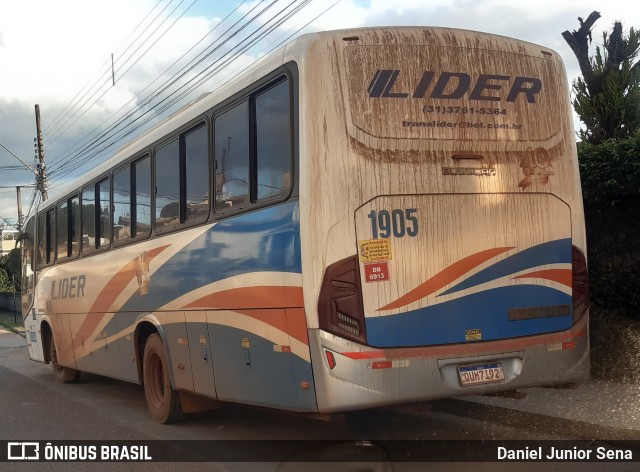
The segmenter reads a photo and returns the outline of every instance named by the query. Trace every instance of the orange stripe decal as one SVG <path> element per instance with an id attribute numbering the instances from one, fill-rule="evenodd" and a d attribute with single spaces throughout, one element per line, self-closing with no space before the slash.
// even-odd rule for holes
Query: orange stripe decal
<path id="1" fill-rule="evenodd" d="M 117 298 L 131 281 L 136 277 L 138 256 L 124 266 L 120 271 L 115 274 L 102 290 L 95 300 L 88 314 L 85 318 L 79 331 L 73 339 L 73 346 L 77 346 L 85 340 L 89 338 L 90 334 L 94 331 Z M 171 245 L 156 247 L 146 253 L 147 259 L 150 261 Z"/>
<path id="2" fill-rule="evenodd" d="M 549 269 L 547 270 L 542 270 L 529 273 L 514 277 L 514 279 L 537 278 L 545 279 L 560 283 L 568 287 L 572 287 L 572 269 Z"/>
<path id="3" fill-rule="evenodd" d="M 307 332 L 305 314 L 303 309 L 259 309 L 251 310 L 248 309 L 244 310 L 233 310 L 239 313 L 269 325 L 287 334 L 290 338 L 295 339 L 306 345 L 309 344 Z"/>
<path id="4" fill-rule="evenodd" d="M 501 248 L 488 249 L 466 257 L 454 263 L 395 301 L 376 310 L 377 311 L 392 310 L 409 304 L 419 300 L 435 292 L 481 264 L 507 251 L 513 249 L 513 247 L 503 247 Z"/>
<path id="5" fill-rule="evenodd" d="M 184 308 L 208 308 L 233 310 L 237 311 L 243 309 L 269 309 L 278 308 L 299 307 L 303 306 L 303 294 L 302 287 L 296 286 L 255 286 L 230 289 L 217 292 L 201 298 L 183 307 Z"/>

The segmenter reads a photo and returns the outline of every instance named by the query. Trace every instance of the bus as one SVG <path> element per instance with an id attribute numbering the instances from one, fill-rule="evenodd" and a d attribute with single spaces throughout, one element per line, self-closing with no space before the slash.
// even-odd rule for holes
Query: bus
<path id="1" fill-rule="evenodd" d="M 42 203 L 27 224 L 24 240 L 23 313 L 31 359 L 52 364 L 56 380 L 72 383 L 84 371 L 143 385 L 151 418 L 164 424 L 223 401 L 295 411 L 329 413 L 456 396 L 514 390 L 525 387 L 579 382 L 589 375 L 588 292 L 584 216 L 566 74 L 559 55 L 548 48 L 496 35 L 448 28 L 392 27 L 319 32 L 302 36 L 248 68 L 244 74 L 194 102 L 129 144 L 53 198 Z"/>

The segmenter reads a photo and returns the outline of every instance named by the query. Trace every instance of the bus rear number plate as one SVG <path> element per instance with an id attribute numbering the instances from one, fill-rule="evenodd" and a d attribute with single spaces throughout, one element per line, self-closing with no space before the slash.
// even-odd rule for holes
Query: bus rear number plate
<path id="1" fill-rule="evenodd" d="M 490 364 L 463 366 L 458 367 L 459 378 L 462 386 L 467 386 L 474 385 L 497 382 L 500 382 L 504 380 L 504 375 L 502 366 L 497 363 Z"/>

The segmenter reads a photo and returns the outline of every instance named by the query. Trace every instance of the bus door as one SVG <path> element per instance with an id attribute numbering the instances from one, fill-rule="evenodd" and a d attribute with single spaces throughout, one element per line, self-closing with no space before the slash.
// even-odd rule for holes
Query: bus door
<path id="1" fill-rule="evenodd" d="M 37 332 L 35 324 L 35 311 L 33 306 L 35 290 L 35 274 L 34 270 L 35 262 L 34 258 L 35 242 L 35 218 L 31 218 L 27 221 L 23 233 L 19 239 L 22 250 L 22 280 L 21 295 L 22 315 L 24 322 L 30 355 L 31 359 L 43 359 L 44 354 L 41 349 L 40 345 L 37 341 Z"/>
<path id="2" fill-rule="evenodd" d="M 446 194 L 391 196 L 380 196 L 361 206 L 356 212 L 357 249 L 359 261 L 368 344 L 379 347 L 404 347 L 471 343 L 566 330 L 572 326 L 571 220 L 569 206 L 552 194 Z"/>

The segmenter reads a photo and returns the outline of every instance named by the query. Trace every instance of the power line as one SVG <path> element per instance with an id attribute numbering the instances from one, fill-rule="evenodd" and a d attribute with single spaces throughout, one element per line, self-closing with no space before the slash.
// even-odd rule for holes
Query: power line
<path id="1" fill-rule="evenodd" d="M 17 166 L 0 166 L 0 170 L 7 171 L 24 171 L 25 169 L 25 167 L 23 166 L 19 166 L 15 165 Z"/>
<path id="2" fill-rule="evenodd" d="M 54 143 L 74 124 L 105 95 L 111 90 L 109 76 L 98 89 L 93 92 L 79 107 L 77 111 L 66 119 L 60 126 L 68 125 L 54 137 L 50 138 L 52 140 L 50 146 Z M 173 14 L 185 0 L 180 0 L 176 6 L 161 22 L 154 30 L 143 42 L 140 46 L 124 60 L 125 65 L 151 37 Z M 198 0 L 193 0 L 192 2 L 178 17 L 156 40 L 153 44 L 154 44 L 168 32 L 173 26 L 193 5 Z M 104 89 L 105 85 L 109 87 L 97 98 L 78 116 L 72 122 L 71 120 L 99 93 Z M 154 21 L 160 16 L 169 5 L 168 3 L 163 10 L 152 20 Z M 148 52 L 149 48 L 136 61 L 136 63 Z M 128 72 L 129 68 L 122 76 Z M 82 98 L 86 97 L 86 92 L 85 94 Z M 104 77 L 105 73 L 101 76 Z"/>
<path id="3" fill-rule="evenodd" d="M 135 114 L 144 106 L 149 104 L 163 92 L 193 69 L 197 65 L 222 46 L 263 13 L 276 3 L 279 0 L 273 0 L 270 4 L 243 26 L 223 41 L 208 54 L 192 65 L 193 61 L 188 64 L 166 81 L 159 87 L 142 99 L 138 107 L 121 118 L 95 139 L 77 151 L 65 161 L 58 166 L 58 168 L 52 170 L 52 174 L 57 173 L 62 166 L 72 164 L 88 152 L 94 147 L 103 143 L 109 138 L 108 134 L 114 131 Z M 220 40 L 241 21 L 257 8 L 258 2 L 252 9 L 239 20 L 226 30 L 209 48 L 214 47 L 219 40 Z M 142 116 L 147 114 L 155 108 L 153 107 L 144 112 Z M 140 117 L 133 120 L 134 124 Z M 191 67 L 185 70 L 190 64 Z"/>
<path id="4" fill-rule="evenodd" d="M 155 90 L 143 99 L 141 105 L 118 120 L 99 136 L 76 151 L 57 166 L 53 172 L 61 178 L 69 174 L 68 168 L 72 165 L 76 168 L 100 156 L 120 141 L 175 105 L 196 89 L 228 66 L 257 43 L 265 38 L 294 15 L 310 4 L 313 0 L 306 0 L 296 5 L 297 0 L 292 1 L 270 18 L 264 24 L 248 35 L 211 64 L 199 72 L 187 83 L 180 86 L 164 98 L 160 99 L 161 95 L 192 71 L 205 60 L 228 43 L 279 0 L 275 0 L 234 32 L 230 32 L 247 14 L 224 32 L 210 47 L 206 49 Z M 321 13 L 279 43 L 276 48 L 335 6 L 340 0 L 332 4 Z M 170 66 L 167 71 L 173 67 L 190 52 L 195 46 Z M 150 105 L 149 109 L 141 113 L 141 107 Z M 125 125 L 125 120 L 131 119 L 134 115 L 138 116 Z M 227 33 L 231 34 L 221 42 Z M 83 142 L 84 138 L 71 148 Z M 152 105 L 154 99 L 158 102 Z M 257 3 L 251 11 L 257 7 Z M 135 128 L 131 128 L 138 123 Z"/>
<path id="5" fill-rule="evenodd" d="M 76 142 L 52 160 L 53 165 L 60 160 L 65 154 L 72 151 L 92 136 L 106 133 L 108 130 L 103 133 L 100 132 L 101 128 L 127 107 L 130 103 L 134 101 L 144 92 L 162 77 L 162 75 L 160 75 L 150 83 L 135 96 L 125 103 L 120 108 L 101 123 L 92 131 Z M 199 44 L 203 41 L 221 25 L 248 0 L 244 0 L 242 3 L 238 4 L 234 10 L 230 13 L 211 30 L 207 33 L 193 46 L 186 53 L 171 64 L 163 73 L 167 72 L 177 64 L 182 59 L 192 51 Z"/>
<path id="6" fill-rule="evenodd" d="M 161 94 L 171 86 L 175 84 L 189 72 L 211 55 L 216 52 L 229 41 L 236 36 L 250 24 L 254 22 L 259 17 L 276 4 L 278 0 L 274 0 L 227 38 L 198 60 L 197 62 L 187 69 L 183 68 L 180 75 L 176 79 L 167 81 L 162 88 L 158 89 L 151 95 L 147 96 L 143 105 L 151 103 L 153 99 L 159 98 Z M 166 104 L 155 116 L 145 116 L 152 112 L 164 102 L 169 99 L 183 88 L 190 84 L 184 84 L 169 95 L 134 119 L 118 131 L 114 131 L 119 126 L 124 123 L 124 120 L 131 117 L 133 112 L 126 116 L 113 126 L 106 133 L 113 131 L 112 137 L 115 133 L 120 133 L 120 137 L 116 134 L 117 138 L 106 144 L 98 153 L 105 152 L 108 148 L 117 143 L 117 141 L 129 135 L 139 127 L 127 132 L 124 132 L 138 121 L 144 118 L 141 126 L 153 119 L 160 113 L 167 110 Z M 235 49 L 241 45 L 264 27 L 259 28 L 251 34 L 216 61 L 207 67 L 196 76 L 197 77 L 213 67 L 220 61 L 225 60 L 224 65 L 230 62 L 226 57 Z M 92 150 L 87 148 L 93 145 L 94 148 L 106 142 L 110 137 L 103 135 L 103 139 L 98 142 L 95 140 L 88 146 L 78 152 L 72 159 L 77 161 L 88 152 Z M 267 21 L 264 25 L 268 25 L 276 16 L 280 14 L 297 1 L 293 0 L 290 4 Z M 308 4 L 311 0 L 305 0 L 302 4 Z M 238 21 L 232 27 L 227 30 L 227 32 L 240 22 Z M 175 100 L 169 103 L 169 107 L 175 103 Z M 291 15 L 285 17 L 280 21 L 284 21 Z M 249 44 L 251 45 L 255 44 L 255 40 Z M 199 82 L 191 89 L 200 84 Z M 247 48 L 239 52 L 244 52 Z M 220 39 L 224 37 L 223 33 Z M 236 54 L 234 58 L 240 54 Z"/>
<path id="7" fill-rule="evenodd" d="M 186 67 L 193 63 L 193 59 L 191 63 L 186 65 L 175 74 L 156 89 L 143 98 L 139 97 L 148 87 L 146 88 L 134 98 L 140 98 L 140 103 L 137 108 L 123 116 L 115 123 L 111 125 L 108 129 L 101 133 L 91 142 L 85 145 L 82 149 L 76 150 L 74 155 L 66 160 L 72 163 L 75 157 L 91 149 L 92 146 L 95 146 L 98 140 L 116 129 L 135 114 L 144 106 L 151 103 L 152 100 L 171 85 L 184 76 L 184 72 L 182 75 L 178 75 L 184 71 Z M 256 9 L 259 4 L 257 2 L 256 5 L 246 14 L 223 33 L 218 40 L 214 41 L 212 47 L 220 40 L 235 26 L 243 19 Z M 169 70 L 173 66 L 172 64 L 165 72 Z M 154 82 L 161 78 L 160 75 Z M 173 80 L 177 75 L 178 79 Z M 185 56 L 183 55 L 178 61 Z"/>
<path id="8" fill-rule="evenodd" d="M 1 143 L 0 142 L 0 146 L 4 149 L 21 163 L 24 167 L 25 168 L 36 174 L 36 172 L 27 164 L 19 157 L 9 149 Z"/>
<path id="9" fill-rule="evenodd" d="M 47 134 L 53 135 L 58 128 L 56 126 L 65 112 L 82 92 L 87 86 L 89 82 L 87 82 L 58 115 L 57 115 L 49 126 L 50 131 Z M 118 51 L 135 32 L 146 20 L 157 7 L 161 4 L 163 0 L 159 0 L 153 7 L 130 33 L 123 43 L 118 47 L 114 53 Z M 100 81 L 104 75 L 108 73 L 109 69 L 107 69 L 94 83 L 89 89 L 90 90 L 94 88 Z M 45 144 L 49 144 L 51 137 L 47 137 Z M 110 60 L 107 60 L 101 67 L 107 66 Z M 73 105 L 72 109 L 68 112 L 70 113 L 76 105 Z M 150 25 L 148 25 L 143 32 L 147 30 Z M 81 98 L 81 99 L 86 95 L 87 91 Z M 127 48 L 125 52 L 129 49 Z"/>

